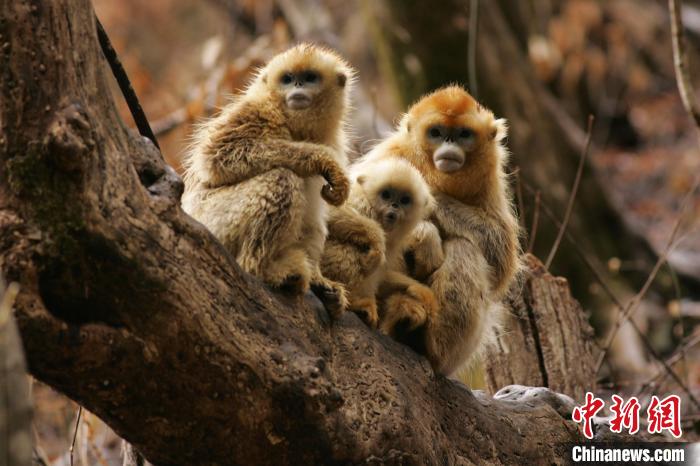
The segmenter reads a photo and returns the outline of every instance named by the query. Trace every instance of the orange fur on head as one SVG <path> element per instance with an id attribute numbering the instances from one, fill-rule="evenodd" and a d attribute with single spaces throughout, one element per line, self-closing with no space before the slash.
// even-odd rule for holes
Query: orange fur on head
<path id="1" fill-rule="evenodd" d="M 453 85 L 438 90 L 422 98 L 411 107 L 401 122 L 398 134 L 387 141 L 390 152 L 400 152 L 404 158 L 408 159 L 419 169 L 430 186 L 467 204 L 478 205 L 489 200 L 491 188 L 500 185 L 500 175 L 506 159 L 506 151 L 499 144 L 506 134 L 505 120 L 495 119 L 492 112 L 482 106 L 463 88 Z M 432 158 L 433 149 L 426 137 L 426 132 L 429 127 L 437 124 L 452 128 L 464 127 L 473 131 L 475 140 L 471 149 L 467 151 L 465 163 L 457 172 L 445 173 L 437 170 Z"/>

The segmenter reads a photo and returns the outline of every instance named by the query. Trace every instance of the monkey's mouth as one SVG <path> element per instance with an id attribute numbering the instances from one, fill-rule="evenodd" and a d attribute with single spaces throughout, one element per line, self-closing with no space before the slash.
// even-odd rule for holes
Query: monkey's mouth
<path id="1" fill-rule="evenodd" d="M 434 159 L 435 165 L 438 170 L 443 172 L 450 173 L 459 170 L 463 166 L 464 162 L 464 158 L 459 156 L 458 154 L 453 154 L 448 152 L 435 156 Z"/>
<path id="2" fill-rule="evenodd" d="M 288 107 L 293 110 L 302 110 L 308 108 L 311 104 L 312 100 L 306 93 L 302 92 L 292 92 L 287 96 L 286 101 Z"/>
<path id="3" fill-rule="evenodd" d="M 397 220 L 397 218 L 396 214 L 390 212 L 390 213 L 385 214 L 383 217 L 383 228 L 387 230 L 391 230 L 393 226 L 394 226 Z"/>

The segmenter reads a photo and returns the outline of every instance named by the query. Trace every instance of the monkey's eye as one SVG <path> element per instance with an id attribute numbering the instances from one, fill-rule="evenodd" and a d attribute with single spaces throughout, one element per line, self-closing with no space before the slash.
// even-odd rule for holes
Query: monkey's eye
<path id="1" fill-rule="evenodd" d="M 294 79 L 293 80 L 293 76 L 289 73 L 286 73 L 280 78 L 280 82 L 283 84 L 287 85 L 292 83 Z"/>
<path id="2" fill-rule="evenodd" d="M 468 128 L 463 128 L 460 132 L 459 137 L 465 139 L 472 137 L 474 134 L 473 130 L 472 130 Z"/>
<path id="3" fill-rule="evenodd" d="M 411 197 L 407 195 L 405 195 L 400 198 L 400 203 L 403 205 L 409 205 L 411 202 Z"/>
<path id="4" fill-rule="evenodd" d="M 428 133 L 431 138 L 438 138 L 441 136 L 441 132 L 440 129 L 436 127 L 433 127 L 428 130 Z"/>
<path id="5" fill-rule="evenodd" d="M 387 200 L 391 198 L 391 192 L 388 190 L 382 190 L 380 194 L 382 198 L 382 199 Z"/>
<path id="6" fill-rule="evenodd" d="M 305 82 L 310 83 L 314 83 L 319 82 L 320 78 L 318 74 L 314 72 L 307 72 L 304 78 Z"/>

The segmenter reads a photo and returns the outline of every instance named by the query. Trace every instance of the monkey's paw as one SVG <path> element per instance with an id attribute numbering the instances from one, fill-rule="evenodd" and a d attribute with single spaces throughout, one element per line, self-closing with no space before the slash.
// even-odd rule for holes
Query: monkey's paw
<path id="1" fill-rule="evenodd" d="M 350 310 L 355 313 L 371 328 L 377 328 L 378 320 L 378 314 L 376 300 L 373 296 L 366 298 L 362 298 L 352 301 L 349 306 Z"/>
<path id="2" fill-rule="evenodd" d="M 430 288 L 420 284 L 414 284 L 409 286 L 406 290 L 407 294 L 419 301 L 421 303 L 427 314 L 426 318 L 433 317 L 439 310 L 439 302 Z"/>
<path id="3" fill-rule="evenodd" d="M 375 271 L 381 264 L 385 262 L 385 255 L 383 249 L 374 248 L 366 244 L 357 247 L 361 255 L 360 260 L 360 264 L 365 275 L 368 275 Z"/>
<path id="4" fill-rule="evenodd" d="M 441 239 L 438 231 L 434 224 L 427 222 L 422 222 L 415 230 L 409 243 L 406 248 L 406 255 L 411 258 L 406 260 L 410 264 L 411 275 L 422 281 L 424 281 L 436 270 L 443 264 L 445 258 Z"/>
<path id="5" fill-rule="evenodd" d="M 379 329 L 382 333 L 393 336 L 395 327 L 400 323 L 405 322 L 407 330 L 411 331 L 426 323 L 428 316 L 428 312 L 423 305 L 421 301 L 412 296 L 401 293 L 396 293 L 387 299 L 385 305 L 385 313 L 379 325 Z"/>
<path id="6" fill-rule="evenodd" d="M 268 265 L 263 272 L 263 277 L 264 281 L 274 288 L 289 294 L 298 295 L 303 295 L 308 291 L 311 278 L 311 271 L 306 256 L 303 251 L 294 249 L 287 252 L 276 260 Z"/>
<path id="7" fill-rule="evenodd" d="M 294 274 L 286 277 L 283 280 L 280 284 L 276 286 L 282 292 L 294 295 L 300 295 L 304 294 L 309 287 L 308 281 L 300 274 Z"/>
<path id="8" fill-rule="evenodd" d="M 330 204 L 336 206 L 342 205 L 348 198 L 350 187 L 350 183 L 344 172 L 336 165 L 332 170 L 328 170 L 323 175 L 327 182 L 327 184 L 322 187 L 321 196 Z"/>
<path id="9" fill-rule="evenodd" d="M 347 293 L 345 287 L 341 284 L 327 279 L 323 279 L 313 283 L 311 283 L 311 289 L 318 298 L 322 302 L 332 318 L 339 318 L 342 313 L 347 309 L 348 305 Z"/>

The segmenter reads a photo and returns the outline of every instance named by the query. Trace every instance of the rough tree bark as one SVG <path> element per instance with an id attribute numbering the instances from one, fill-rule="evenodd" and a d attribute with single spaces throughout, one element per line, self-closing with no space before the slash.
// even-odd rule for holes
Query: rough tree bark
<path id="1" fill-rule="evenodd" d="M 514 384 L 538 387 L 547 387 L 554 391 L 566 394 L 577 400 L 583 400 L 586 391 L 594 391 L 596 383 L 595 365 L 597 350 L 594 345 L 593 330 L 588 323 L 586 315 L 578 302 L 571 297 L 567 281 L 560 277 L 553 277 L 546 272 L 541 262 L 531 255 L 525 255 L 525 262 L 527 270 L 523 289 L 509 298 L 509 312 L 504 328 L 497 341 L 497 347 L 484 361 L 485 376 L 490 391 L 494 393 L 505 386 Z"/>
<path id="2" fill-rule="evenodd" d="M 0 7 L 0 258 L 9 278 L 21 284 L 15 312 L 31 373 L 97 414 L 155 464 L 337 464 L 365 463 L 440 464 L 563 464 L 567 449 L 564 443 L 582 440 L 577 427 L 546 404 L 506 402 L 471 393 L 465 386 L 434 374 L 426 360 L 389 339 L 367 329 L 352 313 L 332 323 L 318 301 L 309 296 L 302 302 L 290 302 L 267 291 L 258 281 L 242 273 L 233 260 L 204 228 L 182 213 L 178 203 L 183 185 L 152 144 L 123 127 L 105 82 L 104 64 L 96 42 L 92 8 L 88 0 L 2 1 Z"/>

